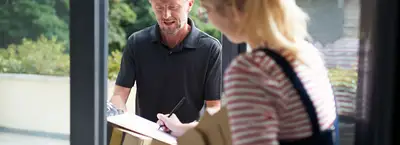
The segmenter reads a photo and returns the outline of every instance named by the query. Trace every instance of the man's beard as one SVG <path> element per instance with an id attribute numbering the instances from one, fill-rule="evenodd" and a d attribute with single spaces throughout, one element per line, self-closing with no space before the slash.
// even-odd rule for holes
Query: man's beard
<path id="1" fill-rule="evenodd" d="M 181 22 L 177 21 L 174 21 L 176 22 L 172 25 L 174 26 L 166 26 L 164 23 L 164 25 L 160 27 L 161 31 L 165 34 L 173 35 L 177 33 L 179 30 L 183 28 L 183 26 Z"/>

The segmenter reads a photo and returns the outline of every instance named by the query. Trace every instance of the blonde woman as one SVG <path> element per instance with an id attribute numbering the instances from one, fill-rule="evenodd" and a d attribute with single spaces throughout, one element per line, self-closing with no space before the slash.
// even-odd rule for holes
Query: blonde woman
<path id="1" fill-rule="evenodd" d="M 337 120 L 335 101 L 325 66 L 316 48 L 307 42 L 308 35 L 307 28 L 308 15 L 296 5 L 295 0 L 202 0 L 202 5 L 206 10 L 210 22 L 227 36 L 233 43 L 248 43 L 252 49 L 251 53 L 242 54 L 232 61 L 224 76 L 224 95 L 222 99 L 223 105 L 227 107 L 232 136 L 232 140 L 234 145 L 313 145 L 331 145 L 336 143 L 334 139 Z M 187 130 L 197 123 L 183 124 L 174 116 L 168 118 L 162 114 L 158 114 L 159 122 L 167 127 L 173 135 L 180 136 Z"/>

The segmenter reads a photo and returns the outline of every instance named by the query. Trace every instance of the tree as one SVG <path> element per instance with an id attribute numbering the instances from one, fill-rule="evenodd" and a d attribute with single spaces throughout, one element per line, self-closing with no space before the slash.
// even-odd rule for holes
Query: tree
<path id="1" fill-rule="evenodd" d="M 20 43 L 23 38 L 36 39 L 42 34 L 48 38 L 52 37 L 56 37 L 60 40 L 68 40 L 68 24 L 64 21 L 58 17 L 57 12 L 54 7 L 57 1 L 51 0 L 27 0 L 9 1 L 10 0 L 0 3 L 0 35 L 2 38 L 0 41 L 0 47 L 5 47 L 10 44 L 15 43 Z"/>
<path id="2" fill-rule="evenodd" d="M 134 0 L 136 1 L 132 3 L 133 7 L 133 11 L 139 16 L 135 22 L 131 25 L 126 25 L 125 27 L 125 31 L 130 34 L 131 34 L 142 29 L 150 26 L 156 23 L 156 18 L 151 8 L 151 6 L 148 0 Z"/>
<path id="3" fill-rule="evenodd" d="M 126 44 L 127 37 L 127 33 L 125 31 L 124 27 L 128 26 L 133 25 L 136 20 L 137 16 L 135 12 L 131 9 L 130 5 L 124 0 L 109 0 L 109 4 L 108 29 L 108 40 L 110 53 L 116 50 L 122 50 L 122 49 Z"/>

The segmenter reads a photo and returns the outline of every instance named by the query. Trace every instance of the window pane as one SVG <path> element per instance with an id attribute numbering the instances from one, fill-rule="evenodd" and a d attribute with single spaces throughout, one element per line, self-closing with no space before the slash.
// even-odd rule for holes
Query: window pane
<path id="1" fill-rule="evenodd" d="M 324 55 L 325 63 L 329 69 L 331 82 L 333 86 L 339 109 L 338 109 L 340 117 L 340 136 L 342 145 L 352 145 L 354 139 L 356 102 L 357 76 L 359 41 L 359 15 L 360 7 L 359 0 L 299 0 L 296 2 L 306 10 L 310 16 L 310 23 L 309 30 L 313 38 L 313 42 L 320 50 Z"/>
<path id="2" fill-rule="evenodd" d="M 67 0 L 26 0 L 10 1 L 9 0 L 0 2 L 0 92 L 0 145 L 42 145 L 46 144 L 57 145 L 69 145 L 70 116 L 69 65 L 69 5 Z"/>

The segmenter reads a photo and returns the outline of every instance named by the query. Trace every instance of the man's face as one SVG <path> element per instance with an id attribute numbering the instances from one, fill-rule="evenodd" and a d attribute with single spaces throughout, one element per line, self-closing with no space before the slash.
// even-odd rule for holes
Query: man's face
<path id="1" fill-rule="evenodd" d="M 187 22 L 188 15 L 193 4 L 193 0 L 150 0 L 151 5 L 154 12 L 156 16 L 161 31 L 167 34 L 176 34 Z"/>

